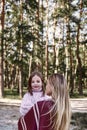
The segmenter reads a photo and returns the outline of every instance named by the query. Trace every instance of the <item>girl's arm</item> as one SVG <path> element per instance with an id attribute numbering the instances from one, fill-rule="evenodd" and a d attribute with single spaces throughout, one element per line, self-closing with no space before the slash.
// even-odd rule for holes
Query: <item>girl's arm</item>
<path id="1" fill-rule="evenodd" d="M 31 103 L 30 98 L 28 93 L 26 93 L 23 98 L 21 104 L 20 109 L 20 113 L 21 115 L 25 115 L 27 113 L 31 106 L 30 103 L 30 101 Z"/>

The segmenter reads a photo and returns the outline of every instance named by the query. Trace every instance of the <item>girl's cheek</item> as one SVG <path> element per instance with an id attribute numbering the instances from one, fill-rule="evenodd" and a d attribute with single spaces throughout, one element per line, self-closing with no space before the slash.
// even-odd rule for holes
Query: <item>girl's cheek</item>
<path id="1" fill-rule="evenodd" d="M 42 83 L 40 83 L 39 86 L 42 87 Z"/>

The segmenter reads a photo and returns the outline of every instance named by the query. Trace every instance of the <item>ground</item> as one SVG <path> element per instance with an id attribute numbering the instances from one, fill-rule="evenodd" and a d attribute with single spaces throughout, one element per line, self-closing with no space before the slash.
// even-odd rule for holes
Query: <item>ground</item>
<path id="1" fill-rule="evenodd" d="M 22 101 L 18 100 L 4 99 L 0 99 L 0 130 L 18 130 L 17 125 L 18 120 L 20 116 L 19 110 L 20 102 Z M 72 124 L 70 128 L 70 130 L 87 130 L 87 97 L 86 99 L 82 99 L 81 101 L 81 99 L 77 100 L 78 99 L 74 100 L 75 99 L 71 100 L 72 111 L 74 112 L 72 120 Z M 83 128 L 81 125 L 83 125 L 84 124 Z M 83 120 L 84 118 L 84 122 Z M 79 125 L 79 129 L 78 127 Z M 77 113 L 78 112 L 80 113 Z"/>
<path id="2" fill-rule="evenodd" d="M 18 119 L 20 115 L 19 114 L 19 108 L 17 107 L 13 107 L 15 106 L 11 107 L 13 106 L 0 106 L 0 130 L 17 130 L 17 125 Z"/>

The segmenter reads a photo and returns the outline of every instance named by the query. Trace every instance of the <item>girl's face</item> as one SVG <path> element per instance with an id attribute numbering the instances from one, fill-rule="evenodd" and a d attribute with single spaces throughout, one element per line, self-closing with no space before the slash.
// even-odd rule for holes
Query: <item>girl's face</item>
<path id="1" fill-rule="evenodd" d="M 38 91 L 42 90 L 42 81 L 40 77 L 36 75 L 34 77 L 33 75 L 31 82 L 32 90 L 34 91 Z"/>
<path id="2" fill-rule="evenodd" d="M 52 95 L 52 88 L 49 82 L 49 81 L 48 79 L 46 86 L 46 94 L 48 95 Z"/>

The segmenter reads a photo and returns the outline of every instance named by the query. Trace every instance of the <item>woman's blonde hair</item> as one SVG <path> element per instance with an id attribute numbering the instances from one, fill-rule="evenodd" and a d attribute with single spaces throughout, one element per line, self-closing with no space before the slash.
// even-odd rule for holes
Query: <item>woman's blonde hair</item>
<path id="1" fill-rule="evenodd" d="M 67 84 L 65 78 L 64 79 L 63 75 L 59 74 L 56 73 L 56 74 L 51 75 L 48 79 L 50 85 L 52 89 L 52 96 L 54 100 L 55 103 L 52 109 L 53 109 L 54 113 L 53 118 L 54 118 L 53 129 L 56 130 L 68 130 L 69 128 L 71 114 L 70 107 L 69 99 L 69 95 L 67 87 Z"/>

